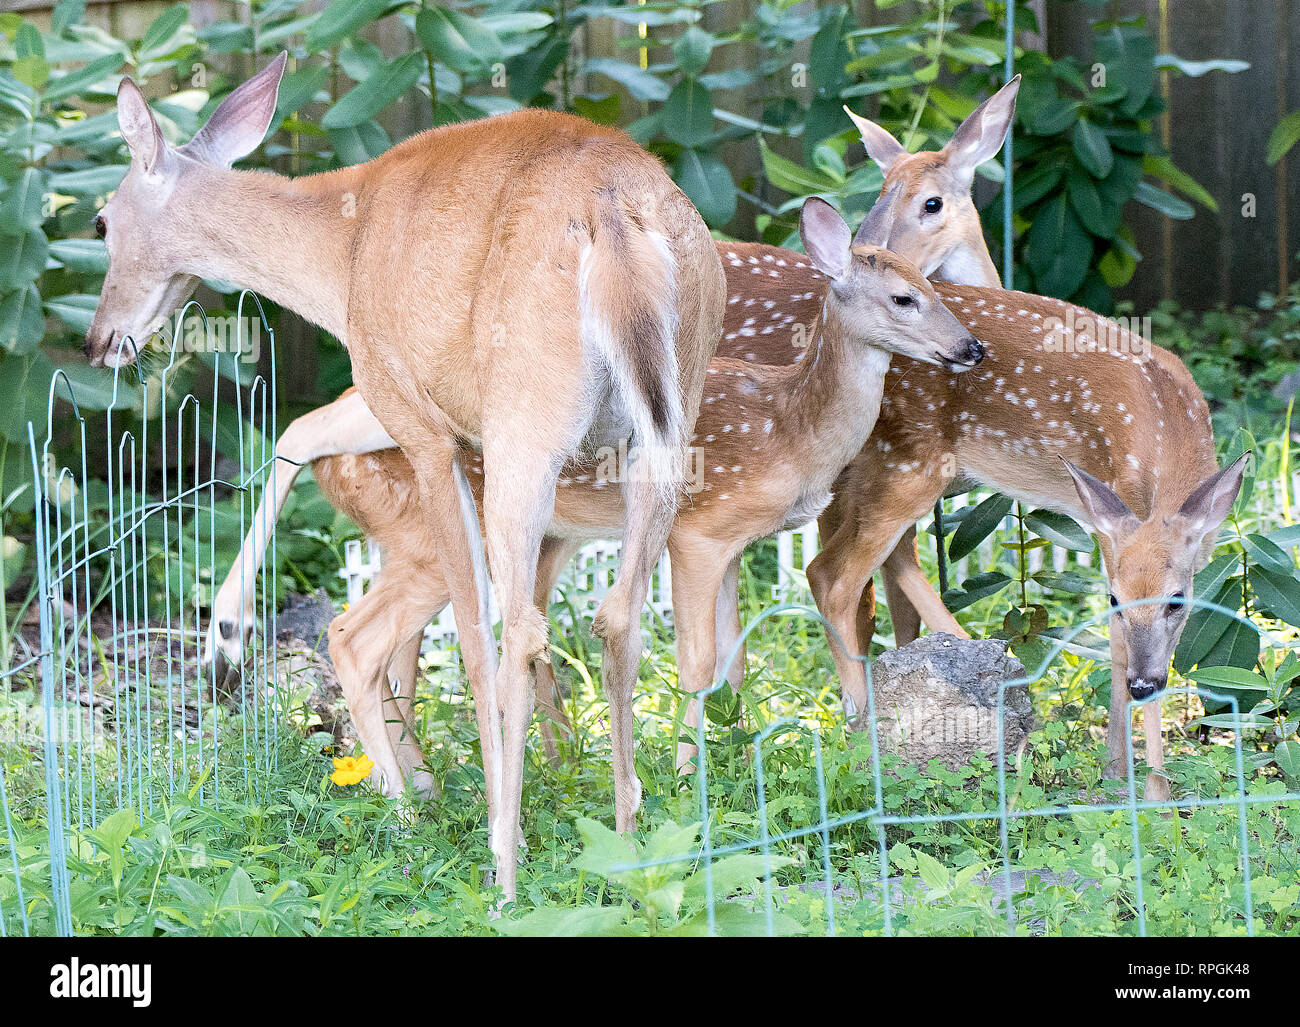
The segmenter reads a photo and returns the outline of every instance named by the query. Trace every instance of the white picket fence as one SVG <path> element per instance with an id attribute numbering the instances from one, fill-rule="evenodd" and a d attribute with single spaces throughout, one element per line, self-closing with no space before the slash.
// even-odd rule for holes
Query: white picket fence
<path id="1" fill-rule="evenodd" d="M 615 542 L 594 542 L 582 548 L 561 577 L 555 596 L 566 598 L 580 616 L 590 619 L 615 579 L 621 547 Z M 799 528 L 777 534 L 778 583 L 773 590 L 773 599 L 780 602 L 804 586 L 806 569 L 820 548 L 816 521 L 811 521 Z M 345 544 L 345 564 L 338 574 L 345 579 L 348 603 L 360 601 L 383 560 L 378 546 L 353 540 Z M 1030 550 L 1028 561 L 1030 574 L 1046 569 L 1045 554 L 1050 554 L 1050 568 L 1059 572 L 1071 567 L 1093 567 L 1091 553 L 1076 553 L 1057 545 Z M 655 569 L 646 602 L 652 611 L 671 624 L 671 565 L 666 552 Z M 973 553 L 949 564 L 949 581 L 955 584 L 991 566 L 995 556 L 995 535 L 988 536 Z M 1258 483 L 1255 495 L 1262 531 L 1281 526 L 1282 496 L 1280 482 Z M 425 630 L 425 649 L 443 649 L 455 645 L 458 638 L 454 616 L 449 604 Z M 958 514 L 964 507 L 976 505 L 988 494 L 978 491 L 944 501 L 945 514 Z M 1016 517 L 1007 515 L 998 530 L 1007 534 L 1016 532 Z M 494 622 L 500 619 L 494 595 L 489 595 L 489 610 Z M 929 533 L 921 535 L 920 545 L 933 551 L 934 539 Z M 1300 495 L 1300 472 L 1295 473 L 1293 495 Z M 1264 496 L 1271 489 L 1274 493 L 1269 501 Z"/>

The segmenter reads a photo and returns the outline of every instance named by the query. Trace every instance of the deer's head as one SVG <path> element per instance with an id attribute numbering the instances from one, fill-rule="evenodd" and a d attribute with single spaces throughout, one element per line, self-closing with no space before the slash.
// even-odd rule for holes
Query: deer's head
<path id="1" fill-rule="evenodd" d="M 1001 284 L 985 244 L 978 215 L 970 194 L 976 167 L 998 153 L 1013 119 L 1021 76 L 1017 76 L 977 107 L 961 124 L 943 149 L 910 154 L 887 130 L 845 108 L 861 135 L 867 154 L 885 174 L 882 192 L 899 187 L 898 209 L 887 244 L 892 251 L 911 260 L 927 276 L 964 284 L 997 288 Z"/>
<path id="2" fill-rule="evenodd" d="M 118 121 L 131 156 L 130 168 L 113 196 L 95 219 L 96 233 L 106 241 L 110 264 L 96 312 L 86 337 L 85 350 L 93 365 L 119 366 L 131 363 L 147 339 L 188 299 L 198 285 L 204 244 L 198 227 L 205 218 L 219 221 L 223 213 L 204 203 L 205 183 L 259 146 L 273 117 L 287 54 L 283 53 L 266 68 L 228 95 L 190 142 L 174 149 L 167 143 L 139 88 L 129 77 L 122 80 L 118 92 Z"/>
<path id="3" fill-rule="evenodd" d="M 830 280 L 825 302 L 826 331 L 834 325 L 851 340 L 953 370 L 965 370 L 983 359 L 983 347 L 947 308 L 915 264 L 884 248 L 893 222 L 898 192 L 897 186 L 879 199 L 854 237 L 838 212 L 829 204 L 814 196 L 806 201 L 801 213 L 800 230 L 806 252 L 814 266 Z"/>
<path id="4" fill-rule="evenodd" d="M 1118 639 L 1126 655 L 1127 689 L 1134 700 L 1145 701 L 1166 688 L 1169 664 L 1190 612 L 1193 575 L 1206 561 L 1222 524 L 1235 502 L 1250 453 L 1246 454 L 1199 484 L 1171 516 L 1156 513 L 1144 520 L 1139 519 L 1109 486 L 1071 463 L 1066 462 L 1082 503 L 1099 535 L 1110 591 L 1112 641 Z"/>

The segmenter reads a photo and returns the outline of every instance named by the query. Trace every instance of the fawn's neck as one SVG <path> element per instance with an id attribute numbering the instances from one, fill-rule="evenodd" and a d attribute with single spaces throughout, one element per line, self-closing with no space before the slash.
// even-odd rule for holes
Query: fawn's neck
<path id="1" fill-rule="evenodd" d="M 828 317 L 824 305 L 814 328 L 815 345 L 808 350 L 801 361 L 786 371 L 791 380 L 782 412 L 789 429 L 808 442 L 810 448 L 806 451 L 811 459 L 833 464 L 835 475 L 863 445 L 874 427 L 881 401 L 884 379 L 891 357 L 889 352 L 858 339 L 850 339 L 836 317 Z"/>
<path id="2" fill-rule="evenodd" d="M 331 332 L 346 345 L 346 323 L 351 274 L 351 251 L 356 231 L 359 179 L 356 168 L 346 168 L 297 180 L 265 172 L 208 169 L 195 197 L 200 208 L 191 222 L 197 235 L 187 273 L 253 290 Z"/>

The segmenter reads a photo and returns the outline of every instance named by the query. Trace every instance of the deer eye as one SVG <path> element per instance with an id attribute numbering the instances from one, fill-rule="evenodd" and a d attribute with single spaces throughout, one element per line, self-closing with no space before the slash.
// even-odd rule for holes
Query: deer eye
<path id="1" fill-rule="evenodd" d="M 1167 606 L 1167 611 L 1172 614 L 1176 612 L 1185 605 L 1185 592 L 1179 591 L 1172 596 Z"/>
<path id="2" fill-rule="evenodd" d="M 102 215 L 96 215 L 93 222 L 93 226 L 98 238 L 104 239 L 106 235 L 106 222 Z"/>
<path id="3" fill-rule="evenodd" d="M 942 209 L 943 203 L 942 198 L 935 196 L 927 199 L 923 206 L 923 210 L 927 213 L 933 214 L 938 212 Z"/>
<path id="4" fill-rule="evenodd" d="M 1108 597 L 1109 599 L 1109 604 L 1112 609 L 1116 608 L 1119 604 L 1119 602 L 1114 594 L 1110 593 Z"/>
<path id="5" fill-rule="evenodd" d="M 910 307 L 914 302 L 911 296 L 905 295 L 896 295 L 891 298 L 894 304 L 900 307 Z"/>

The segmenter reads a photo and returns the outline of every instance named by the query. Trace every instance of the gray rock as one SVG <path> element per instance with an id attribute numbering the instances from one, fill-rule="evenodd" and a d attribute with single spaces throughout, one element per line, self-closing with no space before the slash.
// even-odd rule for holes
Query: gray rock
<path id="1" fill-rule="evenodd" d="M 1025 677 L 1020 662 L 1007 653 L 1004 642 L 994 639 L 961 639 L 941 633 L 924 636 L 903 648 L 882 653 L 871 665 L 878 736 L 883 751 L 895 753 L 910 763 L 922 766 L 937 756 L 952 771 L 968 764 L 977 750 L 995 758 L 998 748 L 998 689 L 1001 682 Z M 1021 684 L 1005 689 L 1003 701 L 1003 752 L 1010 761 L 1035 724 L 1027 685 Z M 867 727 L 865 714 L 852 723 L 860 731 Z"/>
<path id="2" fill-rule="evenodd" d="M 296 639 L 306 644 L 310 650 L 329 660 L 328 639 L 328 626 L 338 612 L 324 589 L 318 589 L 309 595 L 290 593 L 286 596 L 283 608 L 277 615 L 276 626 L 277 639 L 282 642 Z"/>

